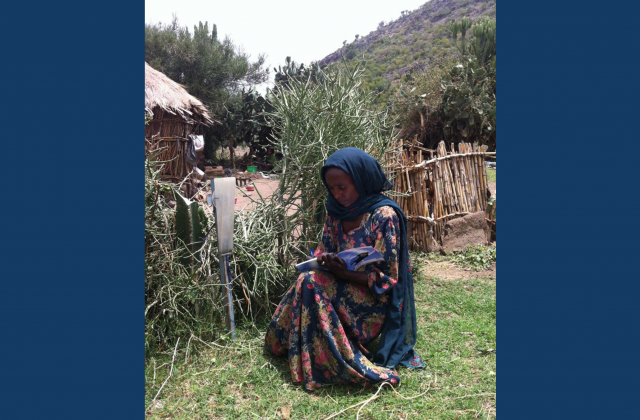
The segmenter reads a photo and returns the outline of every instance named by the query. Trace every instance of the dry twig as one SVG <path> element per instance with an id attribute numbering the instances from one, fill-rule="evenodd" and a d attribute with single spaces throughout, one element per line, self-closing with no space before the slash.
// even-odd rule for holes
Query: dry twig
<path id="1" fill-rule="evenodd" d="M 173 367 L 178 344 L 180 340 L 180 338 L 177 339 L 172 358 L 172 360 L 169 374 L 168 376 L 165 380 L 155 396 L 152 401 L 152 403 L 154 403 L 167 382 L 170 378 L 172 375 L 173 371 Z"/>

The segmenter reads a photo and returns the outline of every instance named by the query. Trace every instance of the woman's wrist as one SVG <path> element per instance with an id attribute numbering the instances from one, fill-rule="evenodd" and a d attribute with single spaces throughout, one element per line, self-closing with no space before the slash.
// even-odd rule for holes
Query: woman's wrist
<path id="1" fill-rule="evenodd" d="M 353 271 L 346 269 L 342 269 L 338 273 L 334 273 L 337 277 L 343 280 L 355 283 L 362 284 L 368 284 L 368 274 L 363 271 Z"/>

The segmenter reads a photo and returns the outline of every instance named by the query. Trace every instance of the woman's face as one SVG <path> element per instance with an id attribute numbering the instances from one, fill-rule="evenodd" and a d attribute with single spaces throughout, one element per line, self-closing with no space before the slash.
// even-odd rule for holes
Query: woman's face
<path id="1" fill-rule="evenodd" d="M 334 198 L 344 207 L 348 207 L 354 203 L 359 198 L 359 194 L 356 189 L 352 179 L 345 171 L 335 167 L 332 167 L 325 171 L 325 179 L 329 189 Z"/>

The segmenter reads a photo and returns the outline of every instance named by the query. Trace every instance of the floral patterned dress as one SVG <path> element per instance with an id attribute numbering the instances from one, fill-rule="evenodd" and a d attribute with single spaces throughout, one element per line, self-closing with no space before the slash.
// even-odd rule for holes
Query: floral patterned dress
<path id="1" fill-rule="evenodd" d="M 321 243 L 316 251 L 316 255 L 325 252 L 334 253 L 355 247 L 372 246 L 384 257 L 384 262 L 365 266 L 368 273 L 368 285 L 352 283 L 337 279 L 328 271 L 312 271 L 301 273 L 296 282 L 286 294 L 276 309 L 266 334 L 266 346 L 277 356 L 288 355 L 290 371 L 294 383 L 302 383 L 307 390 L 317 389 L 323 384 L 348 383 L 366 384 L 387 381 L 393 384 L 399 383 L 400 378 L 395 370 L 377 366 L 370 361 L 372 353 L 362 346 L 374 340 L 381 332 L 387 310 L 387 292 L 397 284 L 398 260 L 397 235 L 399 231 L 398 217 L 391 207 L 383 206 L 370 213 L 364 214 L 360 226 L 349 232 L 343 232 L 341 221 L 327 217 Z"/>

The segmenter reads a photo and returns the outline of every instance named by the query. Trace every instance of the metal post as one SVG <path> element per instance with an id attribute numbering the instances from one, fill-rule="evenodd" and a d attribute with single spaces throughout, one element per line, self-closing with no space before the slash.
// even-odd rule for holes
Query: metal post
<path id="1" fill-rule="evenodd" d="M 216 194 L 215 181 L 211 180 L 212 195 L 212 199 L 214 206 L 214 215 L 216 222 L 218 237 L 220 276 L 222 284 L 225 288 L 226 302 L 226 325 L 232 334 L 232 340 L 236 338 L 233 306 L 232 289 L 232 275 L 229 262 L 229 257 L 232 253 L 233 218 L 234 214 L 233 201 L 233 197 L 231 194 L 235 195 L 235 178 L 218 179 L 220 182 L 218 194 Z"/>
<path id="2" fill-rule="evenodd" d="M 226 292 L 226 325 L 232 334 L 232 339 L 236 339 L 233 305 L 231 282 L 232 282 L 232 277 L 229 264 L 229 254 L 219 256 L 220 268 L 220 277 Z"/>

